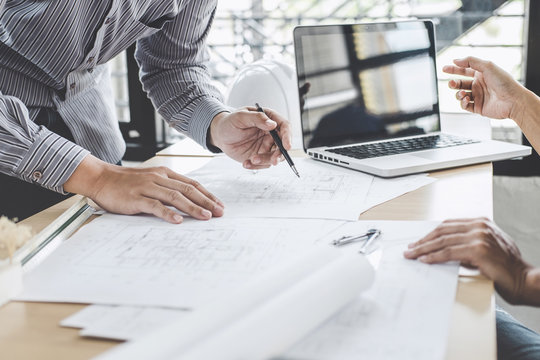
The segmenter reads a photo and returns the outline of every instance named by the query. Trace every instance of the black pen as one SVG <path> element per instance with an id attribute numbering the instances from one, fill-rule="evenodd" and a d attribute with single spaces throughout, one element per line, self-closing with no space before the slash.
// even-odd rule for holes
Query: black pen
<path id="1" fill-rule="evenodd" d="M 291 158 L 286 150 L 283 146 L 282 142 L 276 130 L 275 129 L 270 131 L 270 133 L 275 143 L 285 158 L 285 159 L 295 174 L 300 178 L 300 176 Z M 257 103 L 255 103 L 258 112 L 260 112 L 265 113 L 261 106 Z"/>

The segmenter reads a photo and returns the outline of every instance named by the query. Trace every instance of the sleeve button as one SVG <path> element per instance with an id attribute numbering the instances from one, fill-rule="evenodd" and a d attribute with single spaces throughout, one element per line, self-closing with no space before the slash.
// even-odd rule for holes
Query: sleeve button
<path id="1" fill-rule="evenodd" d="M 34 181 L 39 181 L 43 176 L 42 172 L 38 171 L 35 171 L 32 173 L 32 177 Z"/>

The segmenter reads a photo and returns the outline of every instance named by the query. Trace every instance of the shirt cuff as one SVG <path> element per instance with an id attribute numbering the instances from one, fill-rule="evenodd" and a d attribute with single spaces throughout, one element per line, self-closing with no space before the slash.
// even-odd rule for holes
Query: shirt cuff
<path id="1" fill-rule="evenodd" d="M 189 134 L 194 140 L 205 148 L 213 152 L 221 152 L 217 147 L 207 145 L 207 134 L 211 123 L 215 116 L 222 112 L 231 112 L 231 110 L 218 100 L 213 98 L 204 98 L 197 106 L 193 112 L 192 118 L 187 129 Z"/>
<path id="2" fill-rule="evenodd" d="M 68 194 L 63 190 L 63 185 L 70 177 L 81 162 L 90 152 L 62 137 L 42 127 L 39 131 L 35 140 L 24 158 L 16 169 L 15 174 L 26 181 L 63 194 Z"/>

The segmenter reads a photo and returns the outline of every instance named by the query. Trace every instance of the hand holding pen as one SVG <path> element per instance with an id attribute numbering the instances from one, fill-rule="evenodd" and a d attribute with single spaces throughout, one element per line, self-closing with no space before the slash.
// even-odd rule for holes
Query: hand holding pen
<path id="1" fill-rule="evenodd" d="M 271 135 L 276 145 L 293 171 L 296 175 L 296 176 L 300 177 L 300 176 L 292 160 L 287 151 L 284 147 L 280 138 L 276 130 L 275 129 L 270 131 L 270 135 Z M 265 113 L 261 106 L 257 103 L 255 103 L 258 112 Z"/>
<path id="2" fill-rule="evenodd" d="M 259 170 L 268 168 L 273 165 L 277 165 L 282 154 L 275 144 L 268 131 L 278 128 L 285 149 L 291 149 L 291 127 L 289 122 L 276 111 L 266 108 L 263 114 L 253 107 L 246 107 L 229 112 L 225 111 L 217 114 L 212 120 L 206 135 L 206 144 L 213 151 L 223 151 L 226 155 L 242 164 L 244 168 L 251 170 Z"/>

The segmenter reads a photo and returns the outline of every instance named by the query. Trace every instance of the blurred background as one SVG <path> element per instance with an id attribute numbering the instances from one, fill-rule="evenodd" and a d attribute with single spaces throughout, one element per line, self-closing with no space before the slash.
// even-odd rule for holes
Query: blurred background
<path id="1" fill-rule="evenodd" d="M 209 66 L 216 85 L 225 95 L 238 70 L 258 60 L 275 60 L 294 66 L 292 35 L 293 28 L 298 25 L 364 22 L 403 19 L 431 19 L 435 23 L 438 55 L 437 60 L 440 103 L 443 126 L 457 128 L 464 133 L 481 129 L 484 137 L 519 143 L 528 143 L 512 120 L 492 120 L 464 113 L 455 99 L 455 92 L 448 89 L 449 76 L 440 71 L 443 65 L 451 63 L 452 59 L 472 55 L 494 61 L 531 90 L 540 93 L 540 3 L 533 0 L 275 0 L 236 0 L 220 2 L 208 43 L 211 60 Z M 517 241 L 525 258 L 540 267 L 540 223 L 538 219 L 540 212 L 540 159 L 536 153 L 525 159 L 494 163 L 494 217 L 496 222 Z M 165 147 L 181 140 L 183 136 L 167 126 L 157 114 L 141 89 L 132 48 L 112 61 L 112 71 L 116 97 L 116 106 L 121 129 L 128 146 L 125 161 L 144 161 Z M 540 332 L 540 310 L 524 307 L 512 307 L 497 299 L 499 303 L 532 328 Z"/>

